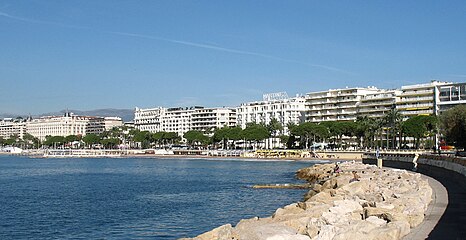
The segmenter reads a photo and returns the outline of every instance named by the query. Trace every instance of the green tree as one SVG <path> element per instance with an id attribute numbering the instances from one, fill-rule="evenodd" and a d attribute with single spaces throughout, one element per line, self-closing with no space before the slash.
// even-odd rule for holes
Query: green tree
<path id="1" fill-rule="evenodd" d="M 212 137 L 212 141 L 215 143 L 222 142 L 223 148 L 224 150 L 226 147 L 226 143 L 228 139 L 228 133 L 230 129 L 228 128 L 230 127 L 221 127 L 223 128 L 218 128 L 214 130 L 214 133 Z"/>
<path id="2" fill-rule="evenodd" d="M 263 140 L 268 138 L 270 136 L 268 131 L 266 127 L 261 124 L 253 123 L 249 123 L 246 128 L 242 131 L 242 137 L 247 141 L 256 143 Z"/>
<path id="3" fill-rule="evenodd" d="M 161 146 L 164 144 L 164 140 L 163 135 L 164 137 L 165 132 L 157 132 L 152 134 L 152 139 L 156 145 Z"/>
<path id="4" fill-rule="evenodd" d="M 191 131 L 186 132 L 183 137 L 187 140 L 188 144 L 195 146 L 197 142 L 198 143 L 202 145 L 206 145 L 209 141 L 209 138 L 202 133 L 202 132 L 194 130 L 189 130 Z"/>
<path id="5" fill-rule="evenodd" d="M 269 123 L 266 127 L 269 132 L 269 135 L 273 137 L 277 137 L 279 134 L 279 133 L 283 131 L 283 126 L 276 118 L 272 118 Z"/>
<path id="6" fill-rule="evenodd" d="M 179 135 L 175 132 L 165 132 L 163 136 L 164 141 L 167 143 L 173 144 L 181 139 Z"/>
<path id="7" fill-rule="evenodd" d="M 14 146 L 18 146 L 19 137 L 15 134 L 9 137 L 9 138 L 5 140 L 5 144 L 7 145 Z"/>
<path id="8" fill-rule="evenodd" d="M 101 139 L 100 136 L 99 136 L 95 134 L 89 134 L 85 135 L 82 139 L 87 146 L 90 147 L 94 144 L 96 144 L 100 143 Z"/>
<path id="9" fill-rule="evenodd" d="M 397 136 L 401 131 L 401 125 L 403 118 L 403 117 L 398 109 L 394 108 L 393 108 L 388 112 L 387 112 L 383 118 L 383 121 L 384 125 L 387 129 L 387 148 L 390 148 L 390 141 L 391 143 L 391 148 L 397 148 Z M 399 139 L 401 140 L 401 136 Z"/>
<path id="10" fill-rule="evenodd" d="M 414 144 L 415 148 L 421 148 L 421 140 L 428 138 L 433 138 L 437 132 L 437 128 L 438 120 L 436 116 L 432 116 L 418 115 L 420 116 L 415 116 L 408 119 L 402 123 L 402 131 L 405 136 L 414 138 Z M 425 146 L 428 147 L 434 147 L 432 146 Z"/>
<path id="11" fill-rule="evenodd" d="M 65 137 L 65 141 L 69 143 L 76 141 L 78 141 L 81 139 L 76 135 L 69 135 Z"/>
<path id="12" fill-rule="evenodd" d="M 286 146 L 292 148 L 294 147 L 292 143 L 296 141 L 296 137 L 299 136 L 300 141 L 300 145 L 305 148 L 309 148 L 310 142 L 314 143 L 318 142 L 322 142 L 329 137 L 329 131 L 327 127 L 323 124 L 319 124 L 310 122 L 305 122 L 298 125 L 289 126 L 290 132 L 290 137 Z"/>
<path id="13" fill-rule="evenodd" d="M 455 107 L 448 110 L 444 112 L 440 115 L 440 122 L 441 130 L 445 139 L 447 143 L 455 146 L 458 148 L 466 149 L 466 105 L 459 105 Z"/>
<path id="14" fill-rule="evenodd" d="M 27 147 L 29 147 L 31 146 L 35 148 L 38 148 L 40 144 L 40 140 L 32 135 L 28 133 L 25 133 L 23 137 L 23 139 Z"/>
<path id="15" fill-rule="evenodd" d="M 106 148 L 109 149 L 113 149 L 117 147 L 121 142 L 120 143 L 120 139 L 116 138 L 105 138 L 107 139 L 103 139 L 99 142 Z"/>
<path id="16" fill-rule="evenodd" d="M 44 145 L 45 145 L 56 148 L 57 147 L 62 146 L 65 142 L 65 137 L 61 136 L 46 136 L 46 140 L 44 141 Z"/>
<path id="17" fill-rule="evenodd" d="M 140 143 L 140 145 L 139 146 L 144 149 L 149 147 L 151 142 L 152 142 L 152 135 L 150 132 L 146 131 L 138 131 L 134 133 L 133 141 Z"/>

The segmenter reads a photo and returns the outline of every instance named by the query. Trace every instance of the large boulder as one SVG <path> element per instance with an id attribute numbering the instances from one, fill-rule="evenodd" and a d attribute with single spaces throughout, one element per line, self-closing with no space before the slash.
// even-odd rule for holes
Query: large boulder
<path id="1" fill-rule="evenodd" d="M 214 239 L 221 240 L 226 240 L 239 239 L 238 236 L 233 233 L 233 229 L 231 224 L 227 224 L 216 228 L 210 231 L 193 238 L 195 240 L 210 240 Z"/>
<path id="2" fill-rule="evenodd" d="M 306 195 L 304 201 L 288 205 L 275 211 L 272 217 L 241 220 L 234 228 L 228 224 L 198 236 L 196 240 L 218 239 L 241 240 L 322 240 L 371 239 L 384 240 L 399 239 L 408 234 L 411 228 L 418 226 L 423 220 L 426 209 L 432 197 L 432 191 L 427 181 L 421 178 L 419 174 L 414 174 L 404 171 L 397 171 L 378 168 L 361 164 L 344 163 L 340 164 L 342 172 L 336 175 L 333 171 L 334 164 L 328 164 L 318 165 L 298 171 L 298 176 L 309 181 L 311 189 Z M 350 181 L 352 177 L 351 171 L 357 171 L 361 181 Z"/>

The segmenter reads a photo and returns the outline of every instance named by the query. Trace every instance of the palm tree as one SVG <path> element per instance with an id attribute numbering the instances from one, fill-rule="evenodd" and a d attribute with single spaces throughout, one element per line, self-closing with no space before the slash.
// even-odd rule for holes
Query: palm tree
<path id="1" fill-rule="evenodd" d="M 390 146 L 390 138 L 391 136 L 391 140 L 392 146 L 391 146 L 393 149 L 397 147 L 397 143 L 396 139 L 397 137 L 397 133 L 401 133 L 401 125 L 403 117 L 398 109 L 394 108 L 393 108 L 388 112 L 387 112 L 383 118 L 383 121 L 384 125 L 387 129 L 387 148 L 391 147 Z"/>
<path id="2" fill-rule="evenodd" d="M 270 122 L 266 127 L 269 132 L 270 136 L 275 139 L 272 140 L 275 141 L 275 140 L 283 130 L 283 125 L 275 118 L 271 118 Z M 271 147 L 275 147 L 273 145 L 273 143 Z"/>

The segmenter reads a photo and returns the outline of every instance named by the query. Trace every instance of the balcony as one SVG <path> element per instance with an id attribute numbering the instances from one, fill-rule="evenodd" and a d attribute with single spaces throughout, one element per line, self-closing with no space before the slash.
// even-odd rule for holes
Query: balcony
<path id="1" fill-rule="evenodd" d="M 401 104 L 406 102 L 410 102 L 429 101 L 433 102 L 434 100 L 433 96 L 428 96 L 430 97 L 419 97 L 405 98 L 401 98 L 397 104 Z"/>
<path id="2" fill-rule="evenodd" d="M 433 104 L 408 104 L 404 105 L 397 105 L 397 109 L 424 109 L 433 108 Z"/>
<path id="3" fill-rule="evenodd" d="M 428 89 L 430 90 L 407 90 L 401 93 L 401 97 L 407 96 L 411 96 L 426 95 L 433 95 L 434 91 L 433 89 Z"/>

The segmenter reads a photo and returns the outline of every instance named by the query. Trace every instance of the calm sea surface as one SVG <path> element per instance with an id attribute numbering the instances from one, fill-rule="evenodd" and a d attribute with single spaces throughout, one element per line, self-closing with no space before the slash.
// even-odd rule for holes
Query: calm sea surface
<path id="1" fill-rule="evenodd" d="M 297 169 L 312 165 L 312 162 L 279 162 L 224 160 L 186 159 L 142 159 L 138 158 L 98 159 L 35 159 L 7 156 L 0 156 L 0 239 L 174 239 L 182 237 L 192 237 L 226 223 L 236 224 L 240 219 L 257 216 L 264 217 L 269 216 L 278 208 L 302 199 L 304 190 L 256 190 L 246 187 L 256 184 L 283 183 L 295 183 L 299 181 L 294 178 L 294 173 Z"/>

